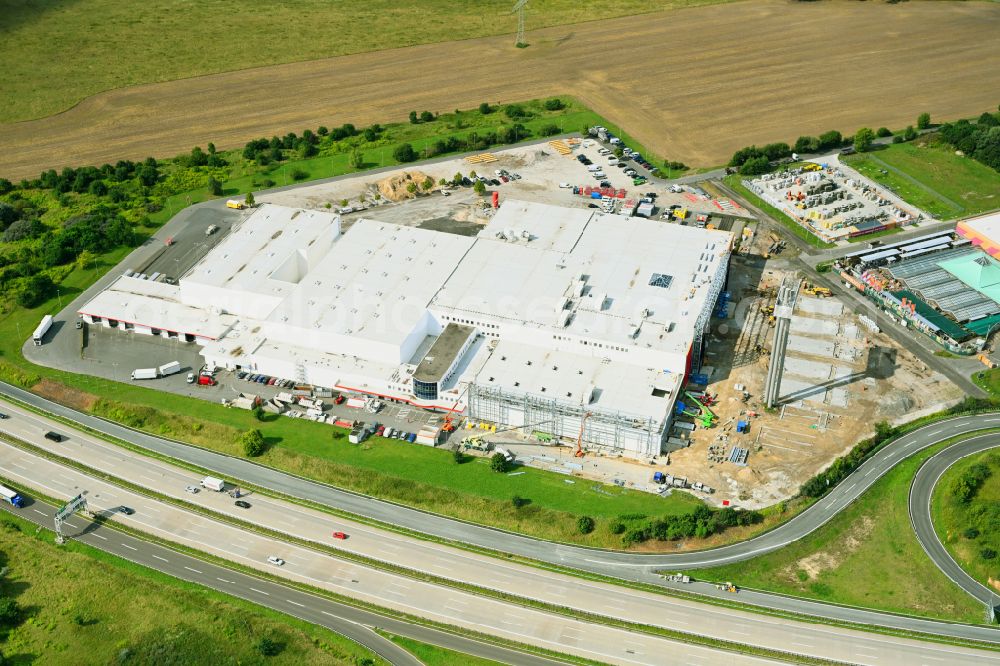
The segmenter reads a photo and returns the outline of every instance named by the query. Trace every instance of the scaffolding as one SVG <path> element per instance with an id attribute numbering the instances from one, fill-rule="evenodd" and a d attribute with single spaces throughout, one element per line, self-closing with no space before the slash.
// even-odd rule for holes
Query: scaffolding
<path id="1" fill-rule="evenodd" d="M 625 451 L 642 456 L 659 455 L 666 419 L 659 421 L 651 417 L 598 409 L 593 406 L 569 402 L 525 392 L 513 392 L 496 386 L 485 386 L 473 383 L 469 389 L 468 415 L 471 420 L 486 421 L 516 429 L 525 427 L 528 436 L 541 429 L 538 424 L 545 423 L 544 432 L 575 443 L 583 421 L 583 441 L 590 448 L 596 448 L 613 455 Z"/>

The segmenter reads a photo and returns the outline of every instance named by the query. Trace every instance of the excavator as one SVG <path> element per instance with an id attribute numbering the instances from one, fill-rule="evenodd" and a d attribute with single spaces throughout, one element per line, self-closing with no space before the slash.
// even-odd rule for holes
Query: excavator
<path id="1" fill-rule="evenodd" d="M 803 292 L 808 295 L 816 296 L 825 298 L 833 295 L 831 290 L 829 288 L 817 286 L 810 283 L 805 283 L 803 287 Z"/>

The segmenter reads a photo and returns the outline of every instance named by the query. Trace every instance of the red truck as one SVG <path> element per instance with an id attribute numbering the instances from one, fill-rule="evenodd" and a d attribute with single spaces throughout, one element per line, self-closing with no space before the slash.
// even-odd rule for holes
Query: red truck
<path id="1" fill-rule="evenodd" d="M 208 386 L 214 386 L 217 382 L 210 376 L 202 374 L 204 375 L 199 375 L 197 384 L 201 385 Z"/>

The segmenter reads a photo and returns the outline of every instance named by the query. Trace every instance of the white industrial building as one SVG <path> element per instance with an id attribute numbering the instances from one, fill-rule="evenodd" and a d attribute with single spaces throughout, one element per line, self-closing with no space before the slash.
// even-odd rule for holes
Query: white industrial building
<path id="1" fill-rule="evenodd" d="M 659 454 L 683 379 L 698 362 L 712 309 L 725 282 L 732 239 L 731 233 L 540 204 L 507 201 L 476 238 L 361 219 L 343 234 L 337 215 L 265 205 L 257 208 L 174 286 L 123 275 L 80 310 L 88 322 L 200 343 L 206 362 L 230 369 L 243 369 L 339 390 L 366 393 L 427 408 L 467 414 L 471 418 L 576 441 L 582 423 L 585 443 L 634 458 Z"/>

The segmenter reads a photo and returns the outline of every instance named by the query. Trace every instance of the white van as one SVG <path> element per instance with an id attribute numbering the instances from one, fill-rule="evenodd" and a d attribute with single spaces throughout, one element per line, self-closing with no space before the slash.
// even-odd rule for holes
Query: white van
<path id="1" fill-rule="evenodd" d="M 596 172 L 601 170 L 603 168 L 599 165 L 591 165 L 587 167 L 588 171 L 592 172 Z"/>

